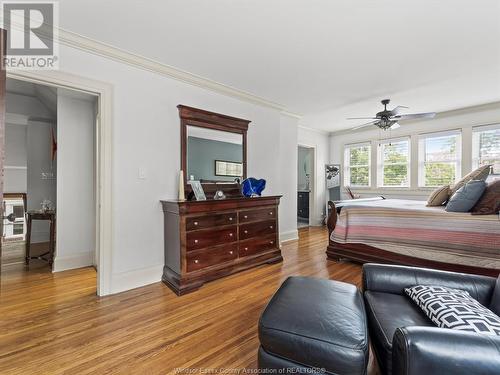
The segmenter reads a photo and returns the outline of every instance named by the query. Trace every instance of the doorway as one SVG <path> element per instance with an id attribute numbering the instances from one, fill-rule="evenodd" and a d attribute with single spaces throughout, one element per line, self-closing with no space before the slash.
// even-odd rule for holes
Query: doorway
<path id="1" fill-rule="evenodd" d="M 314 158 L 314 147 L 302 145 L 298 145 L 297 184 L 297 226 L 298 228 L 310 226 L 312 223 L 313 212 L 312 205 L 314 198 Z"/>
<path id="2" fill-rule="evenodd" d="M 7 218 L 3 220 L 1 263 L 3 272 L 51 272 L 96 265 L 96 129 L 98 97 L 91 94 L 7 77 L 6 84 L 5 127 L 4 197 L 3 202 Z M 7 217 L 12 212 L 13 216 Z"/>

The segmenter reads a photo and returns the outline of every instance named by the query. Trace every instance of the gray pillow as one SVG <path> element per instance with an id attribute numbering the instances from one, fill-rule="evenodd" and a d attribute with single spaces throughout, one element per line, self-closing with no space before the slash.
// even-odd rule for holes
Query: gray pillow
<path id="1" fill-rule="evenodd" d="M 498 276 L 494 290 L 492 299 L 491 300 L 489 308 L 496 314 L 500 317 L 500 276 Z"/>
<path id="2" fill-rule="evenodd" d="M 486 188 L 486 182 L 481 180 L 472 180 L 466 184 L 453 194 L 446 206 L 446 211 L 451 212 L 469 212 L 475 205 L 479 200 L 483 194 Z"/>

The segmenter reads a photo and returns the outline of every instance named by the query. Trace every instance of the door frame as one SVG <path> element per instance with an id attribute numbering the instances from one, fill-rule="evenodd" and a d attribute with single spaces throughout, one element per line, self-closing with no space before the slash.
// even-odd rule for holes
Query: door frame
<path id="1" fill-rule="evenodd" d="M 96 178 L 95 182 L 96 202 L 96 239 L 95 239 L 97 259 L 97 296 L 104 296 L 111 293 L 112 262 L 113 256 L 113 238 L 112 231 L 113 227 L 112 202 L 112 133 L 113 122 L 112 118 L 113 88 L 111 84 L 86 78 L 58 70 L 45 71 L 40 70 L 36 71 L 7 71 L 7 78 L 11 78 L 55 87 L 79 91 L 98 96 L 98 112 L 96 124 Z"/>
<path id="2" fill-rule="evenodd" d="M 315 218 L 316 216 L 316 206 L 317 178 L 316 180 L 317 175 L 316 171 L 317 151 L 316 145 L 304 143 L 299 142 L 297 147 L 307 148 L 312 150 L 312 154 L 313 156 L 312 161 L 310 181 L 311 187 L 310 185 L 309 208 L 309 226 L 317 226 Z"/>

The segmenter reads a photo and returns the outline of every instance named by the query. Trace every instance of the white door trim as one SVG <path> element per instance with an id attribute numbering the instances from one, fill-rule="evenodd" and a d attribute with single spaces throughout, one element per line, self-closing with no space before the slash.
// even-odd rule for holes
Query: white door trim
<path id="1" fill-rule="evenodd" d="M 99 120 L 96 124 L 97 128 L 96 135 L 96 158 L 97 162 L 96 181 L 96 218 L 97 222 L 96 239 L 97 265 L 97 294 L 102 297 L 111 293 L 111 285 L 113 250 L 112 231 L 113 227 L 112 206 L 112 132 L 113 124 L 112 120 L 113 86 L 108 83 L 89 79 L 58 70 L 50 71 L 43 71 L 13 71 L 7 72 L 7 77 L 46 85 L 60 87 L 90 93 L 98 96 L 98 106 Z"/>

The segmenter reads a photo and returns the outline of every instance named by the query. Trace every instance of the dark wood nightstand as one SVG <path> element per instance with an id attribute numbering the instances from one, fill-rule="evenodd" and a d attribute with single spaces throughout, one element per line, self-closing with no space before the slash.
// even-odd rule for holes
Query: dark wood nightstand
<path id="1" fill-rule="evenodd" d="M 52 265 L 54 257 L 55 245 L 55 235 L 56 215 L 55 211 L 48 211 L 44 212 L 38 211 L 28 211 L 26 214 L 27 231 L 26 236 L 26 254 L 25 261 L 28 266 L 31 259 L 42 259 L 48 261 L 49 265 Z M 34 220 L 45 220 L 50 222 L 50 228 L 49 249 L 47 252 L 35 257 L 30 256 L 31 235 L 32 221 Z M 43 257 L 48 256 L 48 259 Z"/>

